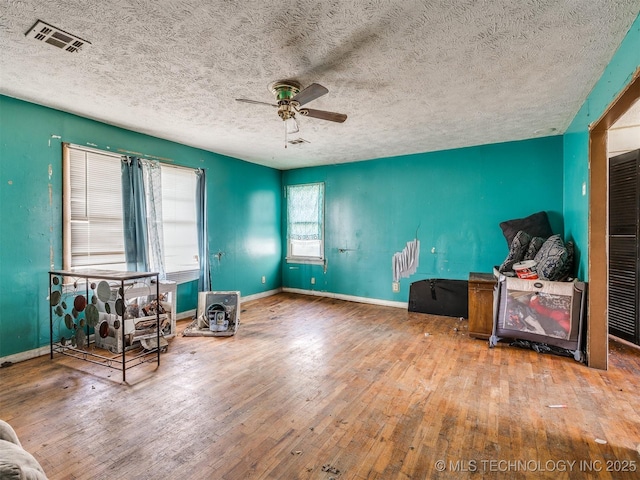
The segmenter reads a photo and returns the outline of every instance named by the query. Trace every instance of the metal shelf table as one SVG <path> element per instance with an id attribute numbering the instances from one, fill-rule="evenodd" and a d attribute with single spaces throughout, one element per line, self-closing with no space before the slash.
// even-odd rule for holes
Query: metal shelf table
<path id="1" fill-rule="evenodd" d="M 51 270 L 49 274 L 50 326 L 50 358 L 53 359 L 54 352 L 122 371 L 122 380 L 126 383 L 126 370 L 147 362 L 155 354 L 159 367 L 161 350 L 160 335 L 160 311 L 156 308 L 155 348 L 147 349 L 133 355 L 127 355 L 124 323 L 126 287 L 141 281 L 155 283 L 156 300 L 160 300 L 160 286 L 157 272 L 126 272 L 107 270 L 84 270 L 79 272 L 64 270 Z M 121 326 L 123 348 L 121 354 L 109 357 L 86 349 L 91 343 L 90 328 L 96 328 L 100 312 L 98 306 L 106 310 L 106 314 L 111 314 L 111 302 L 115 307 L 115 314 Z M 101 304 L 100 297 L 105 295 L 105 282 L 109 287 L 107 295 L 116 302 L 105 301 Z M 70 338 L 60 335 L 61 327 L 66 327 L 66 331 L 71 333 Z M 54 318 L 58 328 L 57 335 L 54 339 Z"/>

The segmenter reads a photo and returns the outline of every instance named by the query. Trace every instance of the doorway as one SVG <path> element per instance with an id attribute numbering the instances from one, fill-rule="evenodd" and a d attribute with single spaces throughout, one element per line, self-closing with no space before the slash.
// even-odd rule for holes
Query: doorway
<path id="1" fill-rule="evenodd" d="M 608 131 L 615 122 L 623 116 L 640 97 L 640 69 L 638 69 L 629 84 L 613 102 L 605 113 L 592 127 L 589 134 L 589 179 L 590 187 L 589 210 L 589 256 L 588 260 L 589 270 L 588 324 L 587 345 L 588 366 L 606 370 L 608 365 L 608 298 L 607 290 L 608 268 L 607 239 L 608 157 L 607 139 Z"/>
<path id="2" fill-rule="evenodd" d="M 640 345 L 640 313 L 638 309 L 640 288 L 640 149 L 609 157 L 608 236 L 608 333 L 629 342 Z M 637 139 L 640 144 L 640 122 L 638 126 Z M 610 129 L 609 144 L 611 148 L 612 138 Z"/>

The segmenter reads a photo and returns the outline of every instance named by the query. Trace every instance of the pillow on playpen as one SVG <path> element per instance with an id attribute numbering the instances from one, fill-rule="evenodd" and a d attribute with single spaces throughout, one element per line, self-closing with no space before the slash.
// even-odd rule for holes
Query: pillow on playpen
<path id="1" fill-rule="evenodd" d="M 563 266 L 559 270 L 557 274 L 558 280 L 564 280 L 569 277 L 573 277 L 574 271 L 573 272 L 574 265 L 575 251 L 575 247 L 574 242 L 570 241 L 565 242 L 565 247 L 567 251 L 567 258 Z"/>
<path id="2" fill-rule="evenodd" d="M 524 218 L 510 220 L 502 222 L 499 225 L 510 248 L 513 239 L 519 231 L 524 231 L 532 237 L 540 237 L 547 238 L 554 234 L 550 225 L 546 211 L 541 211 Z"/>
<path id="3" fill-rule="evenodd" d="M 539 278 L 543 280 L 557 281 L 563 278 L 572 267 L 568 264 L 569 256 L 569 249 L 564 243 L 560 235 L 556 234 L 548 238 L 544 243 L 535 257 L 536 265 L 536 270 Z M 571 247 L 571 260 L 573 256 L 573 244 Z"/>
<path id="4" fill-rule="evenodd" d="M 533 237 L 529 243 L 527 250 L 523 258 L 523 261 L 529 260 L 533 260 L 540 249 L 544 243 L 546 239 L 541 237 Z"/>
<path id="5" fill-rule="evenodd" d="M 513 266 L 514 264 L 522 261 L 532 239 L 528 233 L 524 231 L 518 231 L 511 244 L 508 256 L 499 268 L 499 272 L 502 273 L 513 270 Z"/>

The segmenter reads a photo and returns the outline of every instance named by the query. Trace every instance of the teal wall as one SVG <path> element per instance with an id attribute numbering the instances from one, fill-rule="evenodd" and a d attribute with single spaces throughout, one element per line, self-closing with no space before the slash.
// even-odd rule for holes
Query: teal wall
<path id="1" fill-rule="evenodd" d="M 411 282 L 427 278 L 467 279 L 470 271 L 490 272 L 493 266 L 501 263 L 509 251 L 499 226 L 500 221 L 523 217 L 542 210 L 548 211 L 554 232 L 563 233 L 562 213 L 563 177 L 562 136 L 513 142 L 338 165 L 283 171 L 283 185 L 325 181 L 325 252 L 327 259 L 326 274 L 321 266 L 283 263 L 283 287 L 324 291 L 338 294 L 406 302 Z M 401 281 L 400 293 L 392 293 L 392 257 L 417 235 L 421 243 L 418 273 Z M 283 240 L 286 226 L 283 218 Z M 317 280 L 311 285 L 311 276 Z"/>
<path id="2" fill-rule="evenodd" d="M 628 33 L 584 103 L 574 118 L 564 137 L 565 178 L 564 183 L 564 213 L 567 236 L 574 238 L 580 251 L 579 277 L 586 279 L 588 274 L 588 239 L 589 193 L 588 189 L 589 175 L 588 167 L 589 157 L 589 125 L 599 120 L 608 107 L 631 80 L 635 71 L 640 65 L 640 14 L 631 27 Z M 582 183 L 587 185 L 586 194 L 582 195 Z"/>
<path id="3" fill-rule="evenodd" d="M 567 240 L 572 239 L 576 244 L 577 277 L 584 280 L 588 279 L 588 229 L 589 205 L 588 201 L 589 191 L 588 150 L 589 134 L 587 130 L 579 133 L 569 133 L 564 135 L 563 144 L 565 168 L 564 177 L 564 207 L 565 229 Z M 583 183 L 585 187 L 583 197 Z"/>
<path id="4" fill-rule="evenodd" d="M 175 164 L 196 168 L 204 167 L 207 171 L 210 261 L 212 266 L 212 288 L 219 290 L 240 290 L 243 296 L 279 288 L 281 284 L 281 242 L 279 225 L 281 214 L 281 171 L 275 170 L 145 135 L 140 134 L 0 95 L 0 357 L 33 349 L 49 343 L 48 270 L 62 267 L 62 212 L 61 141 L 112 151 L 122 149 L 172 159 Z M 181 312 L 197 306 L 197 283 L 191 282 L 178 287 L 178 308 Z M 219 262 L 213 255 L 219 251 L 224 253 Z M 263 274 L 267 281 L 261 284 Z"/>
<path id="5" fill-rule="evenodd" d="M 213 290 L 240 290 L 243 296 L 285 287 L 386 300 L 407 302 L 410 282 L 428 278 L 466 279 L 470 271 L 488 271 L 505 258 L 508 248 L 497 224 L 542 210 L 549 212 L 553 230 L 575 240 L 580 256 L 579 278 L 586 278 L 588 247 L 588 125 L 596 120 L 630 80 L 640 61 L 640 20 L 639 16 L 564 136 L 553 137 L 282 172 L 126 130 L 0 95 L 0 358 L 48 344 L 47 270 L 61 267 L 61 141 L 113 151 L 121 149 L 172 159 L 184 167 L 206 167 L 210 221 L 209 243 Z M 326 186 L 326 273 L 321 266 L 283 263 L 284 227 L 282 185 L 323 181 Z M 400 293 L 392 293 L 391 257 L 417 235 L 421 242 L 420 265 L 415 275 L 401 281 Z M 178 302 L 181 312 L 197 306 L 197 285 L 193 282 L 179 286 Z"/>

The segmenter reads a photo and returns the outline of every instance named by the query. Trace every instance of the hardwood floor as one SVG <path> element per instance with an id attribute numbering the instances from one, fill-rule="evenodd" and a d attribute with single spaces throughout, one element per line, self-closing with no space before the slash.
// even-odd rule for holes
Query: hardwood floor
<path id="1" fill-rule="evenodd" d="M 0 417 L 14 426 L 25 448 L 39 460 L 50 479 L 335 479 L 582 478 L 638 478 L 640 464 L 640 352 L 623 345 L 612 343 L 609 372 L 590 369 L 570 358 L 541 354 L 502 344 L 490 350 L 486 342 L 468 337 L 466 320 L 413 313 L 400 309 L 290 294 L 281 294 L 243 304 L 239 330 L 234 338 L 178 337 L 172 339 L 159 368 L 150 363 L 128 370 L 125 385 L 120 372 L 66 357 L 41 357 L 0 369 Z"/>

